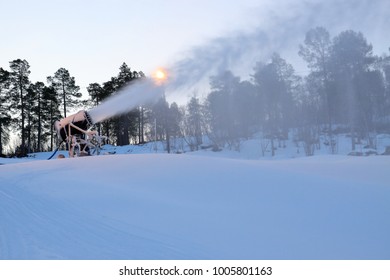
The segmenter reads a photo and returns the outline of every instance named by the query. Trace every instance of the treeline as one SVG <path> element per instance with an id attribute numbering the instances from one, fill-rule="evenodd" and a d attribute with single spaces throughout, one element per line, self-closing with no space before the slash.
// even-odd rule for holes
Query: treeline
<path id="1" fill-rule="evenodd" d="M 3 154 L 4 148 L 9 142 L 12 130 L 18 134 L 20 142 L 10 154 L 24 156 L 32 152 L 48 151 L 53 150 L 58 143 L 53 127 L 54 121 L 64 118 L 71 112 L 83 108 L 89 108 L 97 104 L 103 99 L 111 95 L 135 79 L 145 77 L 142 72 L 131 71 L 125 63 L 121 66 L 119 74 L 101 86 L 96 83 L 90 84 L 87 89 L 89 94 L 89 99 L 83 101 L 80 87 L 76 85 L 75 78 L 71 76 L 67 69 L 61 68 L 56 71 L 53 76 L 49 76 L 46 83 L 40 82 L 32 83 L 29 78 L 30 72 L 30 64 L 25 60 L 17 59 L 10 62 L 10 71 L 0 68 L 0 154 Z M 127 115 L 99 125 L 99 130 L 102 126 L 108 136 L 113 135 L 118 145 L 124 145 L 129 143 L 129 132 L 133 133 L 134 126 L 131 117 L 133 112 Z"/>
<path id="2" fill-rule="evenodd" d="M 316 146 L 320 145 L 320 136 L 324 137 L 331 153 L 337 152 L 336 138 L 338 133 L 347 133 L 351 138 L 351 149 L 355 151 L 355 145 L 363 140 L 375 149 L 375 133 L 390 132 L 390 55 L 374 56 L 372 47 L 362 33 L 347 30 L 332 38 L 325 28 L 317 27 L 308 31 L 304 41 L 299 47 L 299 54 L 307 64 L 309 71 L 303 75 L 298 75 L 291 64 L 276 53 L 269 60 L 257 63 L 249 80 L 242 80 L 229 70 L 210 78 L 210 91 L 203 100 L 194 95 L 186 105 L 169 104 L 164 97 L 153 103 L 141 106 L 128 113 L 97 125 L 99 132 L 109 138 L 112 144 L 121 145 L 145 143 L 152 140 L 163 141 L 168 152 L 173 148 L 180 149 L 175 141 L 180 138 L 193 150 L 200 149 L 205 135 L 212 141 L 214 148 L 228 147 L 239 150 L 241 141 L 260 132 L 262 140 L 260 144 L 264 155 L 269 150 L 273 155 L 277 145 L 281 145 L 290 137 L 304 146 L 307 155 L 313 154 Z M 120 67 L 118 75 L 103 83 L 92 83 L 88 86 L 89 100 L 83 100 L 74 79 L 65 68 L 61 68 L 44 82 L 31 83 L 28 77 L 30 73 L 27 61 L 18 59 L 10 62 L 10 71 L 0 68 L 0 154 L 8 141 L 11 130 L 18 131 L 21 141 L 17 153 L 24 154 L 34 151 L 52 150 L 55 145 L 55 139 L 51 126 L 53 121 L 65 117 L 68 111 L 75 108 L 92 108 L 134 80 L 146 78 L 142 72 L 131 71 L 125 63 Z"/>
<path id="3" fill-rule="evenodd" d="M 264 156 L 267 151 L 273 156 L 277 147 L 284 147 L 287 138 L 304 147 L 306 155 L 311 155 L 323 144 L 329 147 L 329 153 L 337 153 L 337 135 L 343 133 L 351 138 L 351 151 L 356 151 L 356 145 L 364 142 L 366 147 L 376 149 L 376 134 L 381 133 L 390 133 L 390 54 L 379 56 L 373 55 L 373 49 L 362 33 L 350 30 L 344 31 L 332 38 L 327 30 L 321 26 L 307 31 L 304 42 L 299 46 L 299 54 L 307 64 L 308 70 L 306 75 L 298 75 L 291 64 L 276 53 L 267 61 L 258 62 L 254 68 L 250 80 L 242 80 L 229 70 L 209 78 L 211 91 L 203 101 L 193 97 L 182 111 L 181 119 L 179 123 L 180 134 L 193 149 L 198 149 L 202 143 L 202 136 L 207 135 L 214 145 L 215 149 L 226 147 L 239 150 L 242 139 L 248 139 L 258 132 L 261 136 L 260 146 Z"/>
<path id="4" fill-rule="evenodd" d="M 337 153 L 337 135 L 342 132 L 351 138 L 351 150 L 355 151 L 357 144 L 365 142 L 365 146 L 376 149 L 376 133 L 390 133 L 390 55 L 374 56 L 372 47 L 362 33 L 349 30 L 342 32 L 333 38 L 325 28 L 317 27 L 308 31 L 304 41 L 299 47 L 299 54 L 306 63 L 309 70 L 305 76 L 298 75 L 292 65 L 275 53 L 269 61 L 257 63 L 249 80 L 242 81 L 230 71 L 225 72 L 210 78 L 211 91 L 203 101 L 192 99 L 187 106 L 184 129 L 193 128 L 183 135 L 200 141 L 200 135 L 207 134 L 217 148 L 227 146 L 238 150 L 242 139 L 249 138 L 255 133 L 260 133 L 262 139 L 260 144 L 263 154 L 270 152 L 273 156 L 276 147 L 283 147 L 288 138 L 303 146 L 307 155 L 312 155 L 321 144 L 328 145 L 330 153 Z"/>
<path id="5" fill-rule="evenodd" d="M 9 143 L 11 131 L 17 131 L 20 139 L 20 145 L 16 147 L 15 154 L 23 156 L 30 152 L 52 149 L 55 141 L 52 128 L 52 123 L 63 116 L 66 116 L 66 112 L 78 104 L 77 98 L 82 97 L 78 87 L 75 83 L 75 80 L 66 69 L 60 68 L 54 75 L 47 78 L 47 84 L 40 82 L 32 83 L 29 78 L 30 72 L 30 64 L 25 60 L 17 59 L 10 62 L 10 71 L 0 68 L 0 154 L 3 154 L 4 146 Z"/>

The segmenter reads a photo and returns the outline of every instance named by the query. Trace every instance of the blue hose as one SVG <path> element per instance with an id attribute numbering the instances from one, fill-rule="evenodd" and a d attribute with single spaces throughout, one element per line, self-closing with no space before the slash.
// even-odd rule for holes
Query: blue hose
<path id="1" fill-rule="evenodd" d="M 52 159 L 55 154 L 56 154 L 59 149 L 59 148 L 61 145 L 63 141 L 61 141 L 61 142 L 53 153 L 47 160 L 48 160 Z"/>

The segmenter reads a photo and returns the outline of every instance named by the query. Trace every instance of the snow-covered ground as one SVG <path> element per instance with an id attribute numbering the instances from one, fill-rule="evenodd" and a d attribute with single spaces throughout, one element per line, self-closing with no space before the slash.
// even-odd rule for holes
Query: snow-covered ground
<path id="1" fill-rule="evenodd" d="M 259 160 L 260 150 L 255 151 L 249 140 L 242 147 L 242 153 L 201 151 L 193 153 L 175 154 L 154 153 L 153 146 L 106 147 L 106 150 L 117 154 L 104 156 L 45 160 L 51 153 L 38 154 L 28 160 L 0 159 L 0 211 L 0 259 L 390 259 L 390 156 L 355 157 L 343 155 L 321 155 L 310 157 L 287 156 L 283 158 Z"/>

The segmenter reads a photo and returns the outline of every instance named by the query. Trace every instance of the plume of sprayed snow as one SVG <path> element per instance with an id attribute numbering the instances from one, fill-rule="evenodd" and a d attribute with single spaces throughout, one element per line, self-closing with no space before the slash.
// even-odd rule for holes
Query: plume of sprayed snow
<path id="1" fill-rule="evenodd" d="M 163 86 L 156 84 L 153 80 L 147 79 L 139 79 L 122 89 L 116 94 L 107 99 L 102 103 L 88 112 L 91 118 L 93 123 L 98 123 L 111 118 L 128 112 L 138 107 L 139 106 L 144 105 L 152 100 L 155 100 L 162 96 L 163 92 Z"/>
<path id="2" fill-rule="evenodd" d="M 248 75 L 253 69 L 256 62 L 268 60 L 275 51 L 290 62 L 291 57 L 303 65 L 303 61 L 299 59 L 297 54 L 299 44 L 303 42 L 307 31 L 317 26 L 323 26 L 334 34 L 349 29 L 362 32 L 369 35 L 375 32 L 385 32 L 385 27 L 390 26 L 390 2 L 386 0 L 363 0 L 357 1 L 349 0 L 345 1 L 333 0 L 324 1 L 320 0 L 309 0 L 301 1 L 282 0 L 278 1 L 269 1 L 266 6 L 262 6 L 260 10 L 255 11 L 260 23 L 257 27 L 250 30 L 233 32 L 224 36 L 209 40 L 203 44 L 192 48 L 180 59 L 167 68 L 169 77 L 165 84 L 164 89 L 149 80 L 138 81 L 122 90 L 113 97 L 89 112 L 94 122 L 98 122 L 129 111 L 158 97 L 166 89 L 168 94 L 176 99 L 183 98 L 182 91 L 192 94 L 191 89 L 195 89 L 208 84 L 208 78 L 227 70 L 231 70 L 235 73 Z M 378 39 L 378 34 L 373 34 Z"/>
<path id="3" fill-rule="evenodd" d="M 176 89 L 184 87 L 190 87 L 216 73 L 237 68 L 239 62 L 250 61 L 254 50 L 264 50 L 263 54 L 258 53 L 257 57 L 268 55 L 271 48 L 269 48 L 270 42 L 268 35 L 260 29 L 253 32 L 242 32 L 229 36 L 216 38 L 211 40 L 203 45 L 192 48 L 187 54 L 185 58 L 178 61 L 168 69 L 171 76 L 168 85 L 168 89 Z"/>
<path id="4" fill-rule="evenodd" d="M 390 24 L 390 0 L 362 0 L 358 1 L 350 0 L 345 1 L 333 0 L 324 1 L 320 0 L 309 0 L 301 1 L 281 0 L 279 1 L 271 1 L 256 11 L 260 23 L 257 27 L 250 30 L 233 32 L 225 36 L 212 39 L 199 46 L 194 47 L 187 52 L 184 58 L 178 61 L 168 68 L 171 75 L 167 88 L 168 91 L 187 90 L 204 82 L 211 76 L 230 69 L 235 73 L 247 75 L 252 72 L 256 62 L 268 60 L 274 52 L 278 52 L 285 58 L 304 65 L 303 61 L 298 57 L 298 45 L 304 41 L 306 32 L 315 27 L 322 26 L 335 35 L 340 32 L 349 29 L 362 32 L 366 35 L 370 35 L 383 41 L 384 38 L 373 32 L 384 32 Z"/>

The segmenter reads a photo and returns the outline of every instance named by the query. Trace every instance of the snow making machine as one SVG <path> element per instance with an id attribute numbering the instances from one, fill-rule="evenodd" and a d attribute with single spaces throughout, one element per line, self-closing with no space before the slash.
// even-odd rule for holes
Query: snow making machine
<path id="1" fill-rule="evenodd" d="M 69 153 L 69 157 L 77 157 L 91 155 L 99 155 L 102 144 L 105 142 L 106 138 L 105 136 L 100 136 L 97 131 L 91 130 L 90 129 L 94 124 L 90 116 L 87 111 L 82 110 L 72 115 L 57 121 L 54 124 L 54 128 L 61 143 L 66 142 Z"/>

